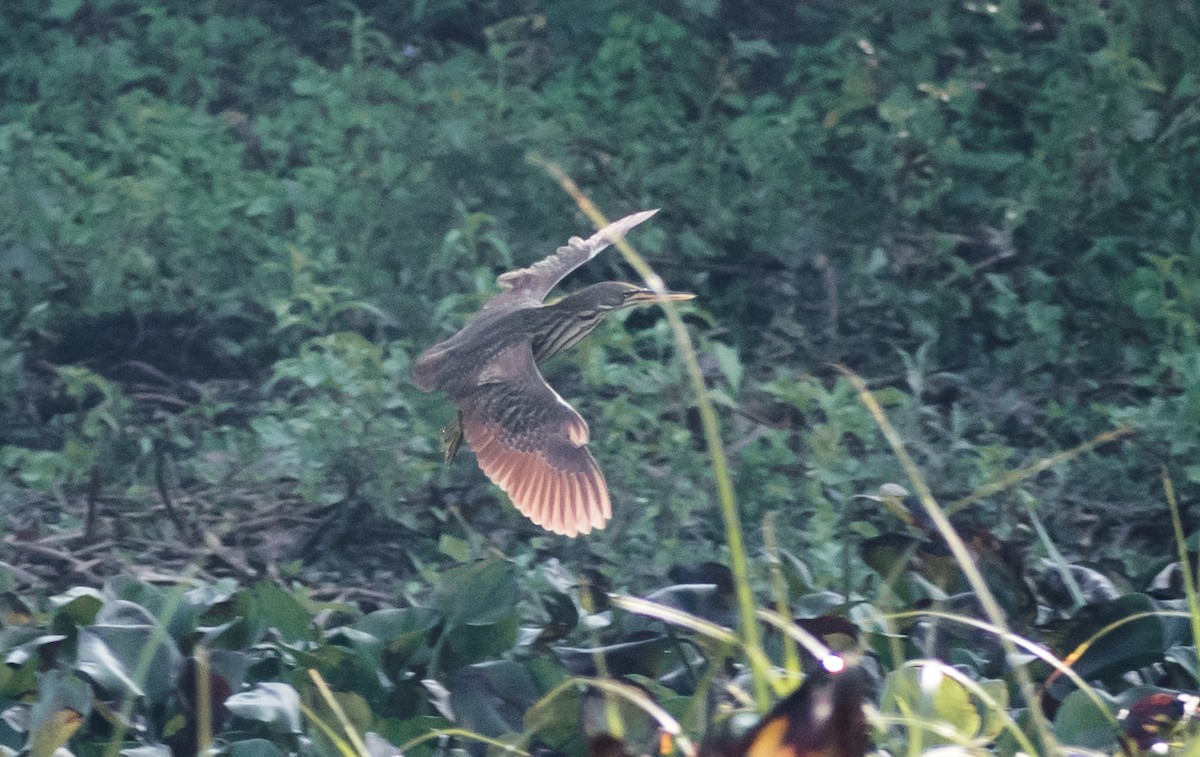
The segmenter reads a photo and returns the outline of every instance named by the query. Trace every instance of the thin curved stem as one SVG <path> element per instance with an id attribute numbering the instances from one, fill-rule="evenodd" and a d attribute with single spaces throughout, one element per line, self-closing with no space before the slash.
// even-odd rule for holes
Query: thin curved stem
<path id="1" fill-rule="evenodd" d="M 718 416 L 709 398 L 703 375 L 687 330 L 673 303 L 665 300 L 662 304 L 676 341 L 680 355 L 689 376 L 696 399 L 709 456 L 711 460 L 727 539 L 739 613 L 741 637 L 753 677 L 756 706 L 764 713 L 769 707 L 769 662 L 762 648 L 743 535 L 727 459 L 721 440 Z M 579 208 L 599 229 L 608 226 L 608 220 L 560 167 L 532 152 L 527 159 L 551 175 L 574 200 Z M 662 280 L 642 257 L 623 238 L 615 240 L 614 244 L 628 263 L 654 292 L 665 295 L 667 291 Z"/>

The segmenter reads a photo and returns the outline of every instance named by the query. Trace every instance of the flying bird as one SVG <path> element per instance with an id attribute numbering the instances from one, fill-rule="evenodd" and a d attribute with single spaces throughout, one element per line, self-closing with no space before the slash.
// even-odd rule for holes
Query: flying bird
<path id="1" fill-rule="evenodd" d="M 528 267 L 501 274 L 496 282 L 501 289 L 459 332 L 426 350 L 413 365 L 414 384 L 423 391 L 443 390 L 460 411 L 451 433 L 448 460 L 464 436 L 485 475 L 506 493 L 519 511 L 546 530 L 570 537 L 603 528 L 611 516 L 611 500 L 603 474 L 588 448 L 589 425 L 546 381 L 536 366 L 582 340 L 610 313 L 636 305 L 693 299 L 691 292 L 657 292 L 625 282 L 609 281 L 595 284 L 548 303 L 544 298 L 564 277 L 658 211 L 652 209 L 619 219 L 585 240 L 574 237 L 548 257 Z"/>

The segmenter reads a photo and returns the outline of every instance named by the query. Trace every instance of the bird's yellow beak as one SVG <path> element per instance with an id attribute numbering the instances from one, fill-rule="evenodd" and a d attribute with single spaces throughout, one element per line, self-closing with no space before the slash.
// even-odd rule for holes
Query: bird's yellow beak
<path id="1" fill-rule="evenodd" d="M 690 300 L 696 297 L 695 293 L 669 291 L 661 295 L 653 290 L 649 289 L 641 289 L 630 294 L 626 300 L 626 305 L 633 305 L 653 303 L 659 303 L 669 301 L 676 302 Z"/>

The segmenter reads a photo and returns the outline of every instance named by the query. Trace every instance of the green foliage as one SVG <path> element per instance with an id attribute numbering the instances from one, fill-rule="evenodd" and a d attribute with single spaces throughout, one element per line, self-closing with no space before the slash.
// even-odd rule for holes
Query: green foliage
<path id="1" fill-rule="evenodd" d="M 7 663 L 0 678 L 0 705 L 6 712 L 0 747 L 43 749 L 66 744 L 79 755 L 117 748 L 155 754 L 188 754 L 204 730 L 221 753 L 306 751 L 315 754 L 345 753 L 357 739 L 405 742 L 414 754 L 430 754 L 437 734 L 497 740 L 525 750 L 533 743 L 581 754 L 585 736 L 605 731 L 600 700 L 580 686 L 598 671 L 638 684 L 639 692 L 685 724 L 687 737 L 714 739 L 728 727 L 713 697 L 737 680 L 727 668 L 731 587 L 719 566 L 678 565 L 679 572 L 717 581 L 663 586 L 642 599 L 618 597 L 598 608 L 581 578 L 549 565 L 531 582 L 512 561 L 493 558 L 429 571 L 432 585 L 400 604 L 365 609 L 354 603 L 315 603 L 306 589 L 194 582 L 165 589 L 126 578 L 28 603 L 16 614 L 10 600 L 0 639 Z M 880 705 L 872 723 L 876 745 L 891 751 L 954 745 L 984 753 L 1010 753 L 1015 745 L 1029 752 L 1032 737 L 1016 717 L 1024 702 L 992 629 L 980 624 L 976 597 L 940 566 L 937 546 L 927 542 L 883 573 L 859 575 L 842 595 L 828 590 L 781 597 L 811 636 L 855 660 L 864 650 L 874 657 L 858 674 L 879 677 Z M 1037 591 L 1038 616 L 1059 619 L 1020 627 L 1021 643 L 1047 662 L 1032 666 L 1042 683 L 1037 706 L 1056 706 L 1052 735 L 1065 747 L 1113 750 L 1118 744 L 1191 743 L 1197 726 L 1174 695 L 1200 683 L 1183 663 L 1195 651 L 1186 614 L 1174 611 L 1176 601 L 1127 592 L 1073 611 L 1050 591 Z M 629 745 L 642 749 L 656 740 L 657 727 L 642 705 L 622 698 L 618 710 Z M 812 734 L 828 727 L 828 705 L 789 716 L 811 719 Z M 899 601 L 900 583 L 917 577 L 923 595 Z M 972 538 L 977 559 L 985 563 L 998 543 Z M 771 669 L 782 689 L 789 674 L 780 666 Z M 767 647 L 778 663 L 779 643 Z M 542 612 L 565 604 L 571 612 Z"/>
<path id="2" fill-rule="evenodd" d="M 571 673 L 589 673 L 590 653 L 550 655 L 547 639 L 641 657 L 627 671 L 673 709 L 708 701 L 663 679 L 681 663 L 677 644 L 637 638 L 632 618 L 591 608 L 573 593 L 575 565 L 607 562 L 618 585 L 659 587 L 668 564 L 725 559 L 712 476 L 666 324 L 655 314 L 635 314 L 606 326 L 546 373 L 587 418 L 617 506 L 612 526 L 571 549 L 531 532 L 465 459 L 444 470 L 436 442 L 451 413 L 444 401 L 412 390 L 408 367 L 420 348 L 451 332 L 492 293 L 495 273 L 533 261 L 588 226 L 526 155 L 531 149 L 563 166 L 604 211 L 665 207 L 641 242 L 670 285 L 702 294 L 687 315 L 724 429 L 753 554 L 762 553 L 756 527 L 769 519 L 797 609 L 840 607 L 885 669 L 880 744 L 895 752 L 952 743 L 969 749 L 1028 749 L 999 714 L 1023 707 L 994 640 L 924 618 L 877 625 L 884 609 L 977 612 L 965 574 L 927 534 L 904 533 L 865 493 L 902 476 L 852 385 L 827 366 L 842 363 L 867 377 L 936 492 L 960 496 L 1119 423 L 1138 433 L 973 506 L 975 558 L 1010 619 L 1104 687 L 1091 691 L 1037 669 L 1059 706 L 1051 735 L 1078 747 L 1134 750 L 1111 716 L 1147 699 L 1131 680 L 1195 689 L 1194 644 L 1147 579 L 1169 559 L 1157 492 L 1162 465 L 1186 488 L 1200 483 L 1200 184 L 1200 17 L 1190 5 L 1166 0 L 757 4 L 588 0 L 576 3 L 419 2 L 167 3 L 156 0 L 10 0 L 0 14 L 0 517 L 25 532 L 71 531 L 99 511 L 144 536 L 138 515 L 182 490 L 224 509 L 233 486 L 267 482 L 291 504 L 364 505 L 401 523 L 409 540 L 394 547 L 398 588 L 421 601 L 386 608 L 316 607 L 300 590 L 208 584 L 177 593 L 121 581 L 40 601 L 32 623 L 4 623 L 0 697 L 27 720 L 2 719 L 0 745 L 46 755 L 63 743 L 98 753 L 108 740 L 154 755 L 195 720 L 184 682 L 197 647 L 212 649 L 214 670 L 234 687 L 221 747 L 234 755 L 334 749 L 341 722 L 303 670 L 319 670 L 354 725 L 398 745 L 446 725 L 446 707 L 487 737 L 527 733 L 578 752 L 583 743 L 562 722 L 584 700 L 577 690 L 542 702 Z M 214 332 L 214 362 L 241 368 L 206 376 L 104 345 L 72 356 L 56 347 L 73 328 L 121 312 L 149 330 L 183 312 Z M 1084 607 L 1056 602 L 1006 548 L 1034 529 L 1056 576 L 1085 576 L 1115 588 Z M 609 254 L 580 271 L 580 280 L 629 276 Z M 533 575 L 552 554 L 571 576 Z M 450 689 L 443 701 L 418 683 L 428 675 Z M 171 333 L 171 353 L 193 343 L 190 333 Z M 683 665 L 718 668 L 719 653 Z"/>
<path id="3" fill-rule="evenodd" d="M 816 383 L 805 374 L 838 359 L 869 375 L 896 376 L 896 355 L 923 353 L 920 374 L 959 387 L 951 403 L 919 396 L 910 408 L 915 432 L 935 413 L 946 416 L 927 438 L 930 465 L 949 489 L 970 489 L 994 471 L 989 456 L 1006 448 L 1059 447 L 1114 421 L 1137 424 L 1149 445 L 1183 457 L 1194 447 L 1196 342 L 1194 196 L 1195 43 L 1197 18 L 1177 9 L 1120 2 L 1107 12 L 1082 3 L 1062 10 L 946 4 L 935 0 L 831 9 L 766 8 L 750 23 L 703 2 L 663 11 L 635 2 L 587 3 L 568 14 L 553 4 L 524 17 L 484 3 L 470 20 L 424 6 L 312 4 L 290 16 L 204 3 L 185 13 L 164 4 L 59 3 L 44 17 L 33 2 L 11 3 L 0 112 L 0 246 L 11 285 L 0 289 L 0 317 L 14 333 L 54 327 L 82 312 L 185 310 L 274 312 L 285 361 L 318 362 L 316 338 L 356 330 L 387 354 L 398 335 L 408 351 L 433 340 L 477 305 L 496 270 L 523 263 L 579 230 L 553 186 L 522 158 L 530 147 L 564 164 L 604 207 L 662 205 L 669 211 L 647 242 L 675 286 L 699 289 L 713 325 L 730 330 L 733 347 L 714 347 L 733 403 L 764 389 L 802 415 L 818 412 L 778 394 L 780 385 Z M 875 440 L 824 418 L 767 434 L 745 451 L 744 469 L 779 468 L 779 475 L 753 476 L 752 516 L 791 504 L 787 481 L 805 475 L 804 509 L 831 535 L 832 513 L 849 494 L 890 475 L 868 457 Z M 350 412 L 373 473 L 352 470 L 358 449 L 330 437 L 338 413 L 294 394 L 286 401 L 309 419 L 288 419 L 279 404 L 253 428 L 284 468 L 305 461 L 306 496 L 327 501 L 376 476 L 385 512 L 401 481 L 423 484 L 429 471 L 387 482 L 381 448 L 403 435 L 372 406 Z M 647 460 L 686 443 L 682 429 L 647 436 L 644 413 L 628 401 L 606 402 L 589 415 L 613 446 Z M 584 357 L 586 382 L 636 387 L 661 380 L 645 350 L 599 377 L 595 350 Z M 675 485 L 648 491 L 645 531 L 671 525 L 656 503 L 695 489 L 704 469 L 686 460 Z M 31 444 L 16 465 L 43 480 L 65 469 Z M 614 487 L 630 496 L 644 487 L 645 467 L 614 465 Z M 173 430 L 145 435 L 201 447 L 233 443 L 227 428 L 224 443 Z M 285 388 L 296 365 L 283 363 L 265 389 Z M 397 402 L 418 409 L 396 364 Z M 260 331 L 237 346 L 247 353 L 275 340 Z M 1132 454 L 1121 466 L 1133 470 L 1146 462 Z"/>
<path id="4" fill-rule="evenodd" d="M 415 485 L 414 476 L 428 476 L 433 467 L 429 460 L 432 442 L 437 436 L 437 426 L 414 419 L 410 403 L 394 388 L 407 378 L 410 360 L 403 346 L 395 342 L 384 351 L 354 332 L 339 332 L 305 341 L 296 356 L 276 362 L 268 389 L 279 398 L 251 423 L 275 469 L 299 471 L 309 497 L 344 499 L 363 497 L 399 517 L 401 511 L 391 505 L 402 495 L 401 484 Z"/>

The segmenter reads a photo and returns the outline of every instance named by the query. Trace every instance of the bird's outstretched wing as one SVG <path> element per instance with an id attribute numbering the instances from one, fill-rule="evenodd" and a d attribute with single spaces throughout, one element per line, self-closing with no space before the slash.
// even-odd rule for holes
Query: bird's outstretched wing
<path id="1" fill-rule="evenodd" d="M 585 240 L 574 237 L 548 257 L 528 267 L 507 272 L 498 277 L 497 282 L 501 289 L 507 290 L 491 300 L 485 307 L 490 308 L 517 299 L 529 298 L 540 303 L 549 291 L 571 271 L 594 257 L 633 228 L 658 212 L 655 208 L 630 215 L 608 225 Z"/>
<path id="2" fill-rule="evenodd" d="M 611 503 L 604 476 L 587 447 L 589 435 L 586 421 L 547 384 L 536 367 L 528 343 L 507 348 L 491 364 L 481 383 L 455 399 L 462 413 L 466 440 L 475 453 L 479 465 L 490 480 L 507 493 L 516 508 L 535 523 L 552 532 L 572 537 L 604 526 L 611 516 Z"/>

